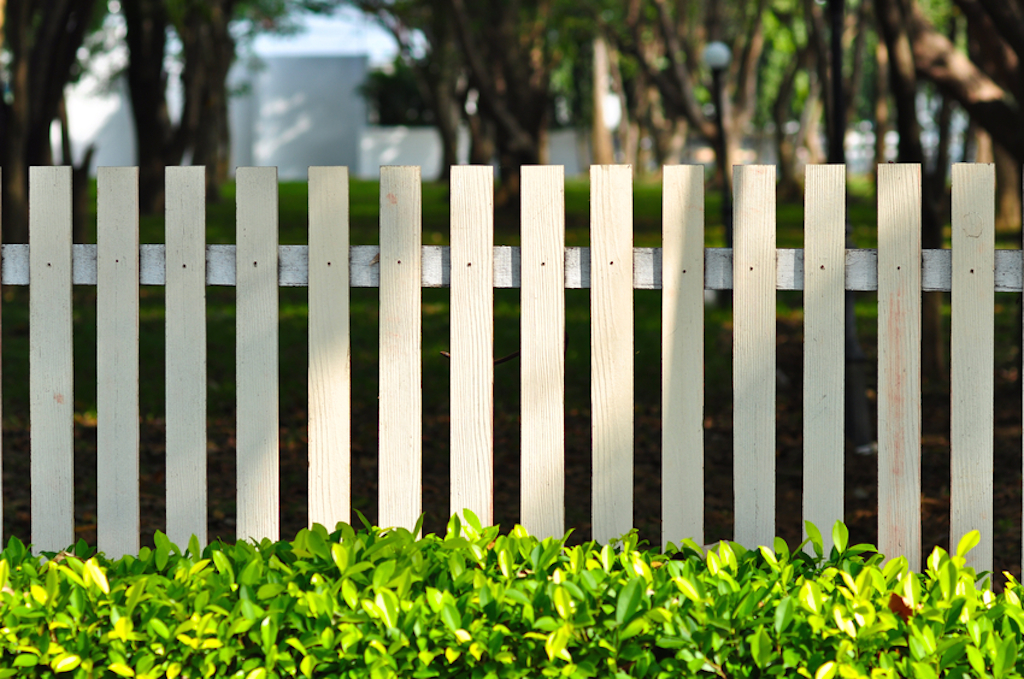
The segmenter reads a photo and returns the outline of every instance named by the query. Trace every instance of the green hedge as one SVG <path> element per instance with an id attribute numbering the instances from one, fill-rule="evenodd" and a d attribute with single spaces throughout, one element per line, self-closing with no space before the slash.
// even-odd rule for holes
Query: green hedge
<path id="1" fill-rule="evenodd" d="M 502 536 L 496 527 L 483 528 L 467 511 L 468 526 L 453 517 L 446 537 L 340 524 L 332 534 L 320 526 L 301 531 L 294 541 L 199 545 L 194 539 L 184 553 L 158 533 L 155 548 L 111 562 L 83 544 L 41 560 L 13 537 L 0 555 L 0 677 L 231 677 L 241 679 L 284 677 L 668 677 L 695 676 L 914 677 L 1019 676 L 1024 664 L 1019 654 L 1024 618 L 1014 578 L 998 596 L 965 565 L 962 554 L 977 542 L 976 532 L 962 541 L 954 557 L 936 548 L 924 574 L 910 573 L 903 557 L 887 562 L 869 545 L 848 546 L 846 527 L 836 524 L 832 553 L 825 558 L 817 529 L 808 526 L 813 554 L 789 551 L 781 539 L 770 549 L 747 550 L 729 542 L 706 554 L 690 540 L 663 553 L 641 549 L 633 533 L 610 545 L 565 546 L 565 540 L 533 538 L 521 526 Z"/>

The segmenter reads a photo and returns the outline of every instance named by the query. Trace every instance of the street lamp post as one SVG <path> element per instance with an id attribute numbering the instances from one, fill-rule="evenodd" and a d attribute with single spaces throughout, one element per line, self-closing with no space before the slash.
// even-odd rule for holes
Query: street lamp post
<path id="1" fill-rule="evenodd" d="M 716 114 L 717 140 L 716 156 L 719 169 L 722 175 L 722 216 L 727 248 L 733 248 L 733 213 L 730 177 L 727 156 L 728 149 L 724 120 L 723 73 L 731 61 L 731 49 L 722 41 L 713 41 L 704 48 L 702 57 L 705 65 L 712 71 L 712 94 Z"/>

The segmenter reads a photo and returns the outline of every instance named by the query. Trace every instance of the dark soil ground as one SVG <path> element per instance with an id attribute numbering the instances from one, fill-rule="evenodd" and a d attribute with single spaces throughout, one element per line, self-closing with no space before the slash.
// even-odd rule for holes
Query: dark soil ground
<path id="1" fill-rule="evenodd" d="M 1014 356 L 996 370 L 995 429 L 995 573 L 1006 571 L 1020 577 L 1021 541 L 1021 389 Z M 792 546 L 799 542 L 801 530 L 802 458 L 801 426 L 802 328 L 799 318 L 780 317 L 778 328 L 778 367 L 785 380 L 778 386 L 777 453 L 777 532 Z M 925 556 L 935 544 L 948 548 L 949 504 L 949 383 L 933 378 L 924 381 L 922 457 L 922 533 Z M 732 416 L 729 392 L 709 391 L 706 408 L 705 481 L 706 497 L 705 542 L 732 537 Z M 641 536 L 653 545 L 660 544 L 660 415 L 656 388 L 653 396 L 639 397 L 636 413 L 634 517 Z M 423 499 L 426 532 L 443 532 L 448 514 L 448 421 L 446 399 L 432 400 L 437 393 L 447 394 L 448 385 L 425 386 L 424 436 Z M 211 418 L 208 435 L 209 520 L 210 538 L 234 539 L 235 478 L 233 413 Z M 568 406 L 566 416 L 566 521 L 574 530 L 572 542 L 590 538 L 590 417 L 585 407 Z M 5 413 L 3 472 L 3 535 L 30 539 L 30 499 L 28 430 L 17 418 Z M 282 537 L 291 537 L 306 524 L 306 413 L 282 413 L 281 441 L 282 479 Z M 509 528 L 519 519 L 519 426 L 517 413 L 499 408 L 495 416 L 495 476 L 494 521 Z M 353 505 L 372 521 L 377 517 L 376 400 L 365 399 L 353 408 Z M 846 453 L 845 515 L 854 542 L 876 542 L 877 458 Z M 159 418 L 143 420 L 141 473 L 143 542 L 152 545 L 152 533 L 164 527 L 164 424 Z M 94 544 L 96 533 L 95 422 L 81 417 L 76 424 L 76 535 Z M 706 351 L 731 353 L 730 329 L 725 326 Z M 875 365 L 870 359 L 866 366 L 869 384 L 874 384 Z"/>

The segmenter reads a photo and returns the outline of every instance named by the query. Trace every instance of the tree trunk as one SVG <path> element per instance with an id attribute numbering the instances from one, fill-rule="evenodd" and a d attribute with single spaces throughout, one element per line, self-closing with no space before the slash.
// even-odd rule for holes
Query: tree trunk
<path id="1" fill-rule="evenodd" d="M 641 73 L 631 81 L 633 96 L 629 96 L 627 85 L 619 66 L 619 54 L 617 50 L 611 50 L 609 61 L 611 79 L 609 83 L 618 100 L 621 114 L 616 136 L 618 140 L 622 158 L 616 162 L 633 165 L 636 176 L 647 175 L 648 165 L 639 161 L 640 141 L 643 133 L 641 123 L 646 105 L 639 93 L 647 89 Z"/>
<path id="2" fill-rule="evenodd" d="M 494 161 L 496 153 L 496 126 L 493 121 L 484 117 L 478 109 L 475 113 L 468 115 L 469 128 L 471 140 L 470 149 L 470 164 L 479 165 L 488 165 Z"/>
<path id="3" fill-rule="evenodd" d="M 912 9 L 899 0 L 875 0 L 876 13 L 888 49 L 890 60 L 890 83 L 897 109 L 897 129 L 899 133 L 899 162 L 924 164 L 925 159 L 921 144 L 916 105 L 917 84 L 914 57 L 907 28 L 908 14 Z M 927 377 L 946 376 L 945 353 L 941 324 L 941 305 L 943 298 L 942 293 L 924 293 L 922 299 L 922 374 Z M 941 222 L 937 207 L 939 202 L 933 194 L 933 183 L 926 179 L 922 184 L 923 199 L 921 244 L 925 249 L 936 249 L 942 246 Z"/>
<path id="4" fill-rule="evenodd" d="M 464 0 L 446 0 L 473 84 L 479 93 L 480 112 L 495 122 L 502 185 L 495 197 L 496 205 L 518 208 L 519 168 L 524 163 L 539 163 L 546 152 L 547 109 L 551 74 L 556 58 L 552 43 L 547 36 L 553 5 L 550 0 L 541 0 L 528 8 L 504 3 L 468 3 Z"/>
<path id="5" fill-rule="evenodd" d="M 164 208 L 164 175 L 166 166 L 180 164 L 183 150 L 172 143 L 176 133 L 170 119 L 166 98 L 167 75 L 164 65 L 167 32 L 169 28 L 169 20 L 163 0 L 124 0 L 122 4 L 126 22 L 129 59 L 127 74 L 134 123 L 139 174 L 139 192 L 140 210 L 146 214 L 159 214 Z"/>
<path id="6" fill-rule="evenodd" d="M 57 117 L 61 99 L 89 25 L 95 0 L 68 0 L 54 5 L 27 0 L 7 0 L 4 9 L 4 34 L 9 57 L 9 80 L 6 85 L 11 102 L 0 98 L 0 161 L 3 167 L 3 226 L 5 242 L 26 242 L 28 234 L 28 168 L 33 165 L 52 165 L 52 148 L 50 142 L 50 125 Z"/>
<path id="7" fill-rule="evenodd" d="M 1014 233 L 1021 230 L 1022 217 L 1021 206 L 1021 165 L 1014 159 L 1012 155 L 998 144 L 993 147 L 996 175 L 997 207 L 996 230 L 1002 232 Z"/>
<path id="8" fill-rule="evenodd" d="M 886 162 L 886 135 L 890 128 L 888 76 L 889 70 L 888 53 L 884 40 L 878 40 L 875 53 L 876 59 L 875 102 L 874 110 L 875 118 L 875 169 L 872 174 L 877 179 L 877 165 Z"/>
<path id="9" fill-rule="evenodd" d="M 776 100 L 771 109 L 774 126 L 775 145 L 780 170 L 778 191 L 781 199 L 792 200 L 799 199 L 802 194 L 802 186 L 797 171 L 797 158 L 793 135 L 786 132 L 797 75 L 805 65 L 805 56 L 808 50 L 800 50 L 783 75 Z"/>
<path id="10" fill-rule="evenodd" d="M 195 131 L 192 164 L 206 166 L 206 197 L 209 202 L 219 202 L 221 188 L 228 178 L 230 158 L 230 132 L 228 114 L 227 76 L 235 56 L 235 42 L 229 30 L 229 23 L 232 17 L 235 0 L 211 0 L 192 5 L 183 22 L 183 43 L 190 44 L 191 49 L 186 48 L 186 59 L 196 59 L 196 69 L 186 69 L 183 79 L 201 78 L 201 85 L 193 88 L 199 98 L 196 108 L 202 122 Z M 189 89 L 189 81 L 184 85 Z"/>
<path id="11" fill-rule="evenodd" d="M 609 74 L 610 66 L 607 45 L 603 37 L 597 35 L 592 42 L 592 136 L 592 165 L 609 165 L 615 162 L 612 134 L 606 123 L 604 112 L 604 99 L 610 89 Z"/>

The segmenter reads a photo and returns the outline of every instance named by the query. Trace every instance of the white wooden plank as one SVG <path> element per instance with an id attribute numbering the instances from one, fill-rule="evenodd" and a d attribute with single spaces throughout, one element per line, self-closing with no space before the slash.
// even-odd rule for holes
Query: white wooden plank
<path id="1" fill-rule="evenodd" d="M 0 498 L 4 497 L 3 496 L 3 432 L 0 428 Z M 6 544 L 3 539 L 3 503 L 0 503 L 0 545 Z M 3 193 L 0 189 L 0 218 L 3 218 Z M 3 422 L 3 398 L 0 398 L 0 422 Z M 0 186 L 3 186 L 3 168 L 0 166 Z M 3 263 L 0 261 L 0 281 L 3 277 Z M 3 291 L 0 289 L 0 299 L 3 299 Z"/>
<path id="2" fill-rule="evenodd" d="M 70 167 L 31 167 L 29 177 L 29 236 L 31 247 L 29 358 L 30 368 L 31 477 L 33 490 L 31 500 L 31 539 L 34 551 L 60 551 L 74 542 L 74 499 L 72 325 L 71 304 L 72 176 Z"/>
<path id="3" fill-rule="evenodd" d="M 1000 292 L 1018 292 L 1022 291 L 1022 253 L 1020 249 L 995 250 L 995 291 Z"/>
<path id="4" fill-rule="evenodd" d="M 321 524 L 332 530 L 339 521 L 350 522 L 351 364 L 349 316 L 349 220 L 348 167 L 309 167 L 309 369 L 308 382 L 309 416 L 308 522 Z"/>
<path id="5" fill-rule="evenodd" d="M 493 524 L 493 298 L 494 276 L 493 243 L 493 168 L 489 166 L 456 166 L 451 169 L 451 352 L 450 410 L 451 444 L 450 514 L 461 513 L 466 509 L 472 511 L 484 526 Z"/>
<path id="6" fill-rule="evenodd" d="M 878 548 L 888 557 L 905 556 L 914 571 L 921 567 L 920 454 L 921 419 L 920 356 L 921 321 L 921 167 L 911 164 L 883 164 L 878 167 L 878 481 Z"/>
<path id="7" fill-rule="evenodd" d="M 521 522 L 531 534 L 540 537 L 560 537 L 565 533 L 564 475 L 564 385 L 565 363 L 564 353 L 565 307 L 564 281 L 565 245 L 564 168 L 560 166 L 529 166 L 522 169 L 522 201 L 521 386 Z"/>
<path id="8" fill-rule="evenodd" d="M 21 286 L 29 284 L 29 244 L 3 244 L 0 248 L 2 255 L 2 264 L 0 264 L 0 285 L 16 285 Z"/>
<path id="9" fill-rule="evenodd" d="M 139 462 L 139 231 L 138 167 L 104 167 L 99 169 L 97 181 L 97 406 L 97 540 L 99 549 L 112 558 L 138 553 L 140 545 Z"/>
<path id="10" fill-rule="evenodd" d="M 237 539 L 278 539 L 280 531 L 279 447 L 278 294 L 278 209 L 277 168 L 238 168 L 236 173 L 237 233 L 236 267 L 238 280 L 236 293 L 237 493 Z"/>
<path id="11" fill-rule="evenodd" d="M 804 281 L 803 455 L 803 518 L 817 526 L 824 540 L 826 555 L 832 547 L 831 529 L 835 522 L 844 519 L 844 418 L 845 349 L 844 276 L 845 270 L 846 174 L 844 165 L 815 165 L 806 167 L 805 204 L 804 261 L 801 265 Z"/>
<path id="12" fill-rule="evenodd" d="M 98 252 L 96 244 L 76 244 L 72 245 L 72 281 L 74 285 L 97 285 L 97 260 Z"/>
<path id="13" fill-rule="evenodd" d="M 662 310 L 662 545 L 691 538 L 698 544 L 704 544 L 704 238 L 704 179 L 702 166 L 677 165 L 664 167 L 663 192 L 663 237 L 664 259 L 658 281 L 663 281 Z"/>
<path id="14" fill-rule="evenodd" d="M 231 245 L 207 245 L 207 286 L 234 286 L 236 282 L 236 260 L 237 256 L 236 247 Z"/>
<path id="15" fill-rule="evenodd" d="M 845 276 L 845 286 L 847 290 L 862 291 L 877 291 L 878 287 L 877 280 L 877 250 L 860 249 L 846 251 Z"/>
<path id="16" fill-rule="evenodd" d="M 877 251 L 869 249 L 846 250 L 846 289 L 856 291 L 877 291 Z M 357 245 L 350 248 L 350 287 L 379 288 L 379 247 L 375 245 Z M 308 285 L 308 247 L 303 245 L 280 245 L 279 250 L 279 285 L 283 287 L 302 287 Z M 951 250 L 923 250 L 922 255 L 922 290 L 927 291 L 951 291 Z M 450 288 L 449 246 L 426 246 L 422 247 L 422 287 Z M 235 245 L 207 245 L 207 285 L 235 286 Z M 995 292 L 1022 292 L 1021 249 L 995 251 Z M 705 251 L 705 290 L 726 290 L 732 288 L 732 250 L 708 247 Z M 661 289 L 661 266 L 662 252 L 660 248 L 634 248 L 634 288 L 639 289 Z M 7 244 L 2 246 L 3 270 L 1 284 L 6 285 L 29 285 L 29 246 L 25 244 Z M 779 248 L 777 252 L 777 290 L 800 290 L 804 289 L 803 250 Z M 519 247 L 495 246 L 495 288 L 520 288 Z M 570 247 L 565 249 L 565 289 L 590 288 L 589 247 Z M 145 285 L 165 285 L 164 244 L 141 244 L 140 284 Z M 95 285 L 96 244 L 73 244 L 73 284 L 78 285 Z"/>
<path id="17" fill-rule="evenodd" d="M 981 541 L 967 556 L 967 565 L 980 572 L 993 570 L 993 498 L 994 342 L 994 294 L 995 170 L 992 164 L 954 164 L 952 170 L 952 251 L 951 338 L 950 366 L 951 372 L 951 449 L 950 546 L 954 549 L 962 536 L 972 530 L 980 531 Z"/>
<path id="18" fill-rule="evenodd" d="M 603 544 L 629 531 L 633 525 L 633 483 L 634 393 L 633 336 L 632 165 L 600 166 L 591 166 L 591 378 L 592 416 L 592 490 L 593 538 Z"/>
<path id="19" fill-rule="evenodd" d="M 379 501 L 378 522 L 381 527 L 401 526 L 413 530 L 422 510 L 422 486 L 421 285 L 421 266 L 422 213 L 420 167 L 385 166 L 381 168 L 380 191 L 380 297 Z"/>
<path id="20" fill-rule="evenodd" d="M 775 166 L 735 166 L 734 171 L 734 349 L 733 372 L 734 396 L 734 449 L 735 541 L 749 548 L 761 545 L 772 547 L 775 534 L 775 464 L 776 294 L 776 225 Z"/>
<path id="21" fill-rule="evenodd" d="M 167 167 L 165 177 L 165 220 L 166 266 L 163 257 L 158 258 L 165 272 L 166 338 L 166 524 L 168 537 L 179 546 L 186 545 L 193 534 L 203 546 L 207 543 L 207 479 L 206 466 L 207 434 L 206 419 L 207 389 L 205 257 L 205 167 Z"/>
<path id="22" fill-rule="evenodd" d="M 566 289 L 578 289 L 590 287 L 590 248 L 571 247 L 566 249 L 565 258 L 565 274 L 566 278 L 565 285 Z M 586 284 L 582 283 L 585 279 Z"/>
<path id="23" fill-rule="evenodd" d="M 446 246 L 422 246 L 422 287 L 450 287 L 450 249 Z"/>

